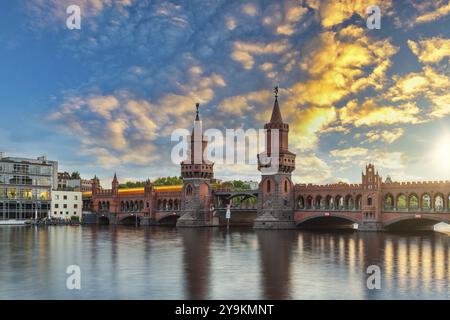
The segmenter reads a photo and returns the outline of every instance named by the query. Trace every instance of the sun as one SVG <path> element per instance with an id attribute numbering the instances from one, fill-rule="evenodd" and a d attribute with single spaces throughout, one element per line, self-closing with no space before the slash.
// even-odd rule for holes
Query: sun
<path id="1" fill-rule="evenodd" d="M 445 174 L 450 174 L 450 133 L 447 132 L 438 139 L 434 146 L 431 156 L 431 161 L 432 161 L 436 171 L 441 172 Z"/>

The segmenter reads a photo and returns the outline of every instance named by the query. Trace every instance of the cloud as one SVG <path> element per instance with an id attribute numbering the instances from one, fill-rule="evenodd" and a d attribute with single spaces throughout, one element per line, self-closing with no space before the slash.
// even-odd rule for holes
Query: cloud
<path id="1" fill-rule="evenodd" d="M 330 0 L 304 0 L 304 3 L 311 8 L 315 10 L 317 17 L 320 21 L 322 26 L 325 28 L 330 28 L 340 24 L 351 18 L 355 13 L 361 17 L 366 17 L 366 8 L 367 8 L 375 4 L 379 6 L 384 14 L 388 15 L 389 11 L 392 7 L 392 0 L 383 0 L 375 2 L 372 0 L 360 0 L 356 1 L 352 0 L 344 0 L 340 1 Z"/>
<path id="2" fill-rule="evenodd" d="M 353 94 L 357 93 L 370 87 L 381 89 L 386 82 L 386 73 L 391 64 L 390 58 L 399 50 L 387 40 L 374 41 L 366 36 L 361 36 L 362 28 L 348 27 L 338 33 L 330 31 L 322 33 L 306 46 L 301 68 L 309 73 L 311 77 L 309 80 L 297 83 L 292 88 L 294 95 L 290 98 L 301 104 L 309 103 L 320 106 L 330 106 Z"/>
<path id="3" fill-rule="evenodd" d="M 27 0 L 24 7 L 31 18 L 31 26 L 41 28 L 46 27 L 52 27 L 52 25 L 59 25 L 59 28 L 65 28 L 65 22 L 68 16 L 65 10 L 71 5 L 78 5 L 81 9 L 82 25 L 86 18 L 91 23 L 93 18 L 101 14 L 103 10 L 111 9 L 122 14 L 126 14 L 126 9 L 132 5 L 133 0 Z"/>
<path id="4" fill-rule="evenodd" d="M 408 45 L 413 52 L 418 58 L 422 63 L 437 63 L 447 57 L 450 57 L 450 39 L 446 39 L 437 37 L 435 37 L 428 39 L 420 40 L 417 42 L 411 41 L 413 40 L 408 40 Z"/>
<path id="5" fill-rule="evenodd" d="M 413 103 L 408 103 L 396 106 L 392 105 L 379 105 L 374 99 L 367 99 L 360 105 L 357 100 L 350 100 L 343 108 L 339 110 L 339 117 L 343 124 L 350 124 L 356 127 L 365 126 L 371 126 L 383 124 L 388 125 L 403 123 L 420 123 L 421 121 L 418 116 L 421 110 Z"/>
<path id="6" fill-rule="evenodd" d="M 229 97 L 225 99 L 219 104 L 217 109 L 223 113 L 238 116 L 243 116 L 250 113 L 253 113 L 256 105 L 260 105 L 265 104 L 270 100 L 272 96 L 272 92 L 269 90 L 262 90 L 248 93 L 243 95 Z"/>
<path id="7" fill-rule="evenodd" d="M 261 43 L 237 41 L 234 44 L 234 49 L 232 53 L 232 59 L 241 63 L 244 68 L 248 70 L 252 69 L 255 63 L 255 56 L 268 55 L 273 55 L 280 54 L 287 51 L 291 47 L 287 41 L 282 40 L 265 44 Z"/>
<path id="8" fill-rule="evenodd" d="M 168 93 L 155 102 L 135 98 L 129 91 L 119 91 L 114 94 L 107 95 L 89 94 L 85 96 L 68 95 L 62 105 L 50 115 L 49 119 L 57 124 L 67 133 L 80 139 L 82 154 L 95 157 L 98 164 L 104 168 L 110 168 L 107 158 L 114 159 L 113 164 L 148 165 L 157 159 L 168 158 L 170 154 L 169 145 L 157 148 L 157 143 L 161 137 L 169 137 L 175 128 L 191 128 L 194 117 L 196 101 L 206 103 L 214 99 L 214 89 L 225 86 L 225 82 L 219 75 L 215 74 L 204 76 L 199 68 L 192 67 L 190 70 L 193 75 L 189 84 L 180 85 L 178 93 Z"/>
<path id="9" fill-rule="evenodd" d="M 335 157 L 344 158 L 350 158 L 358 156 L 364 156 L 368 154 L 368 149 L 359 147 L 349 147 L 351 148 L 341 149 L 335 149 L 330 151 L 330 154 Z"/>
<path id="10" fill-rule="evenodd" d="M 431 95 L 430 98 L 433 104 L 433 109 L 430 115 L 433 117 L 440 118 L 450 115 L 450 94 L 447 94 L 443 95 Z"/>
<path id="11" fill-rule="evenodd" d="M 394 142 L 400 138 L 405 132 L 406 131 L 402 128 L 394 128 L 396 129 L 388 130 L 374 130 L 370 131 L 365 134 L 366 140 L 366 142 L 373 143 L 371 142 L 379 141 L 384 142 L 390 144 Z"/>
<path id="12" fill-rule="evenodd" d="M 334 179 L 333 177 L 332 168 L 323 160 L 319 158 L 316 154 L 312 153 L 299 153 L 296 158 L 296 169 L 293 174 L 293 178 L 295 182 L 300 183 L 324 183 Z"/>
<path id="13" fill-rule="evenodd" d="M 450 3 L 446 1 L 442 1 L 438 0 L 436 1 L 431 1 L 430 0 L 429 5 L 433 7 L 433 11 L 426 12 L 416 17 L 415 22 L 417 24 L 425 23 L 437 20 L 449 14 L 450 14 Z"/>

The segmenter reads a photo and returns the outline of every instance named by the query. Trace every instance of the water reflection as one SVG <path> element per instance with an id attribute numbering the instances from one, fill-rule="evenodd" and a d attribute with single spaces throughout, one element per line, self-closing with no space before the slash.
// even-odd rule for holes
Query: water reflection
<path id="1" fill-rule="evenodd" d="M 7 299 L 265 299 L 448 299 L 450 274 L 449 235 L 437 233 L 382 233 L 288 231 L 255 231 L 251 229 L 194 229 L 107 227 L 53 227 L 43 228 L 21 227 L 0 227 L 0 298 Z M 65 288 L 66 275 L 65 270 L 70 264 L 79 264 L 82 270 L 82 291 L 70 291 Z M 368 290 L 366 286 L 367 275 L 366 270 L 369 265 L 379 265 L 382 273 L 382 290 Z"/>

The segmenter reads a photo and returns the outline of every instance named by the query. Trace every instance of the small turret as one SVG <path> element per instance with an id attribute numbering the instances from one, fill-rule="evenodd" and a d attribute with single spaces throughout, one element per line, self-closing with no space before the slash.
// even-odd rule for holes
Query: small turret
<path id="1" fill-rule="evenodd" d="M 119 186 L 119 182 L 116 174 L 115 172 L 114 177 L 112 183 L 112 190 L 113 194 L 118 194 Z"/>

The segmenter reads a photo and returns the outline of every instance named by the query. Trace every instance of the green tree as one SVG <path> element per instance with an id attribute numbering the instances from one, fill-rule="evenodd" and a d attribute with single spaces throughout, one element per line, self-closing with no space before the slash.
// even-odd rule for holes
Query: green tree
<path id="1" fill-rule="evenodd" d="M 182 177 L 178 177 L 175 176 L 171 177 L 162 177 L 158 178 L 154 181 L 154 185 L 157 186 L 166 186 L 181 185 L 183 184 L 183 180 Z"/>
<path id="2" fill-rule="evenodd" d="M 80 179 L 80 173 L 77 171 L 73 172 L 72 171 L 71 178 L 74 179 Z"/>

